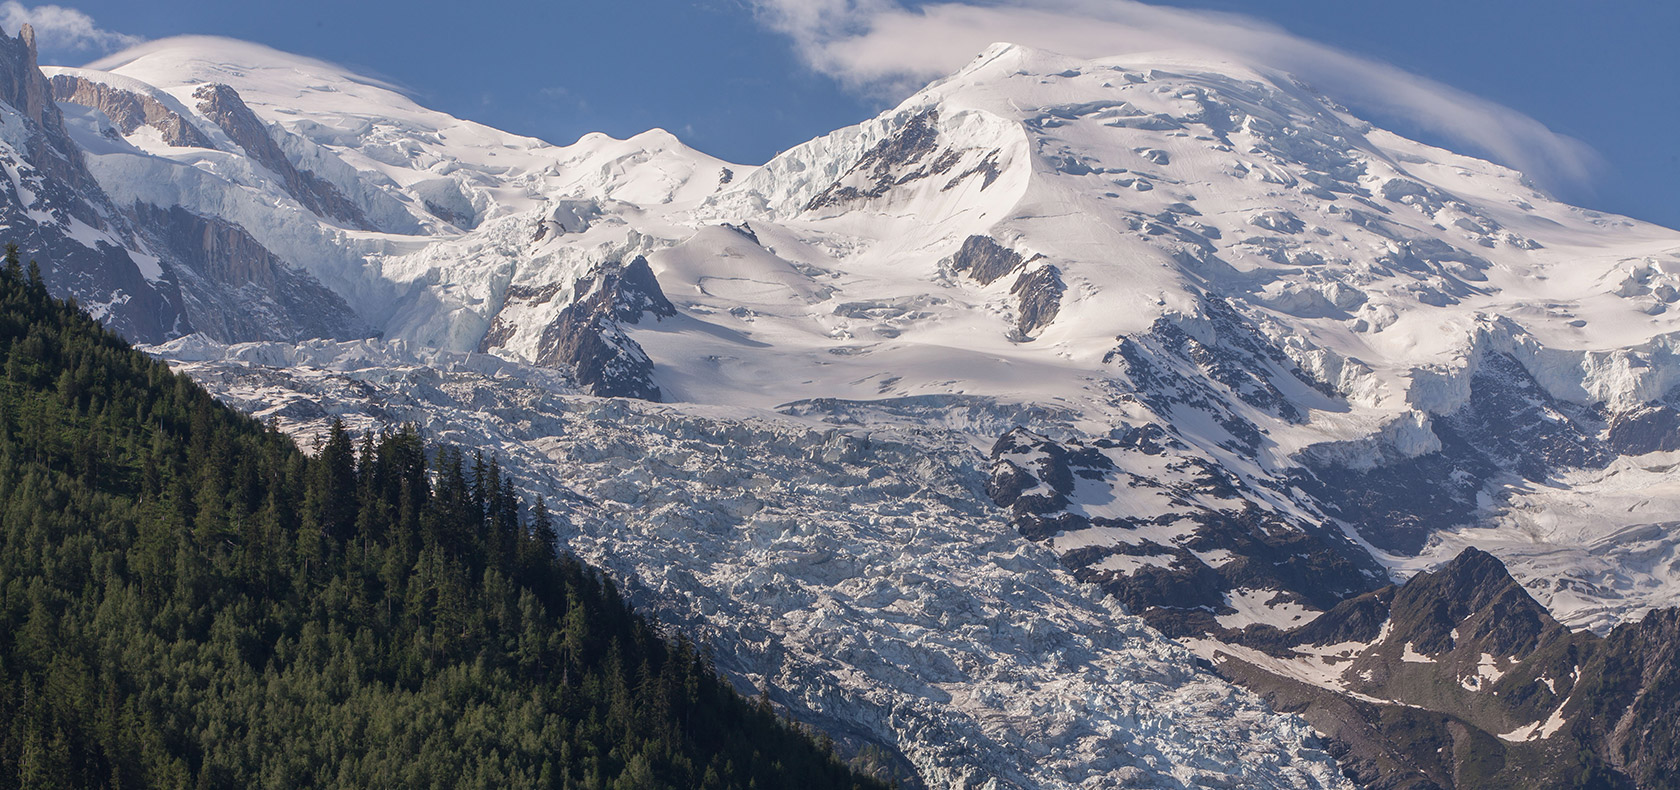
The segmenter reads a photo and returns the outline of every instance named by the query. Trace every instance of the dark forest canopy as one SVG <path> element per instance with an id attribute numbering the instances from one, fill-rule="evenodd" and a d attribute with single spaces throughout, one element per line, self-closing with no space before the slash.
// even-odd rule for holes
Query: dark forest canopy
<path id="1" fill-rule="evenodd" d="M 288 438 L 224 407 L 197 386 L 109 334 L 70 303 L 56 301 L 12 253 L 0 277 L 0 778 L 0 788 L 184 788 L 307 787 L 876 788 L 771 708 L 738 696 L 687 640 L 668 641 L 627 607 L 610 580 L 556 551 L 544 502 L 523 502 L 495 463 L 445 447 L 429 449 L 413 429 L 355 440 L 337 426 L 315 457 L 304 455 Z"/>

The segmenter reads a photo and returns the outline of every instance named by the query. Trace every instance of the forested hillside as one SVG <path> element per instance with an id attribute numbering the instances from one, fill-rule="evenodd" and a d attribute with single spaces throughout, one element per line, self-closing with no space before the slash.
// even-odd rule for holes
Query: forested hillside
<path id="1" fill-rule="evenodd" d="M 413 430 L 356 440 L 340 430 L 312 457 L 278 433 L 234 412 L 47 293 L 34 269 L 24 272 L 12 249 L 0 279 L 0 772 L 2 788 L 486 787 L 679 788 L 875 787 L 760 702 L 739 697 L 688 641 L 669 642 L 626 606 L 610 580 L 556 551 L 543 502 L 524 503 L 494 463 L 441 446 L 430 453 Z"/>

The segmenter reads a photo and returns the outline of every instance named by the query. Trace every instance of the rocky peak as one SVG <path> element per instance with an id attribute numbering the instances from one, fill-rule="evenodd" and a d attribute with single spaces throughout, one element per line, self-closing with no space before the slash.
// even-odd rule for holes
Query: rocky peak
<path id="1" fill-rule="evenodd" d="M 616 319 L 633 324 L 638 323 L 645 313 L 652 313 L 657 319 L 676 316 L 676 308 L 663 293 L 649 264 L 645 257 L 638 255 L 626 266 L 604 272 L 598 282 L 597 289 L 612 294 L 613 314 Z"/>
<path id="2" fill-rule="evenodd" d="M 43 126 L 56 126 L 62 133 L 62 123 L 51 103 L 51 93 L 39 69 L 34 31 L 30 25 L 23 23 L 17 39 L 9 39 L 0 34 L 0 99 L 16 108 L 32 121 Z"/>
<path id="3" fill-rule="evenodd" d="M 103 192 L 87 169 L 80 150 L 67 133 L 62 116 L 53 100 L 51 86 L 38 66 L 34 30 L 26 23 L 15 40 L 0 33 L 0 100 L 16 109 L 36 126 L 29 140 L 27 155 L 34 166 L 50 176 L 65 181 L 77 192 L 85 194 Z M 64 208 L 78 219 L 97 229 L 106 227 L 100 212 L 79 203 Z"/>
<path id="4" fill-rule="evenodd" d="M 1365 786 L 1391 788 L 1653 788 L 1673 787 L 1677 762 L 1671 721 L 1679 714 L 1680 610 L 1656 610 L 1639 623 L 1621 625 L 1607 637 L 1564 629 L 1514 581 L 1502 562 L 1484 551 L 1469 547 L 1449 563 L 1399 584 L 1345 601 L 1312 622 L 1288 632 L 1283 641 L 1243 655 L 1213 651 L 1220 670 L 1267 696 L 1279 708 L 1297 711 L 1330 738 L 1345 772 Z M 1329 679 L 1315 686 L 1300 683 L 1312 674 Z"/>
<path id="5" fill-rule="evenodd" d="M 643 349 L 625 331 L 623 326 L 637 324 L 649 313 L 657 319 L 676 316 L 676 309 L 663 293 L 645 257 L 637 256 L 628 264 L 608 264 L 574 285 L 578 297 L 563 309 L 544 330 L 539 341 L 537 363 L 570 371 L 579 385 L 592 394 L 604 397 L 625 397 L 657 401 L 663 396 L 653 377 L 653 365 Z M 493 342 L 494 329 L 485 342 Z"/>
<path id="6" fill-rule="evenodd" d="M 1392 608 L 1395 634 L 1403 636 L 1423 655 L 1441 654 L 1467 644 L 1480 653 L 1517 658 L 1528 656 L 1543 640 L 1563 632 L 1563 627 L 1516 582 L 1497 558 L 1472 546 L 1439 570 L 1414 577 L 1396 593 Z"/>
<path id="7" fill-rule="evenodd" d="M 106 324 L 134 340 L 159 341 L 192 328 L 180 307 L 180 294 L 163 270 L 150 260 L 144 270 L 130 251 L 135 249 L 135 232 L 89 171 L 82 151 L 68 133 L 48 82 L 38 66 L 33 30 L 25 24 L 16 39 L 0 34 L 0 100 L 18 112 L 4 141 L 0 141 L 0 162 L 12 177 L 0 180 L 0 228 L 6 228 L 5 241 L 18 244 L 25 257 L 39 261 L 48 287 L 55 296 L 73 298 Z"/>

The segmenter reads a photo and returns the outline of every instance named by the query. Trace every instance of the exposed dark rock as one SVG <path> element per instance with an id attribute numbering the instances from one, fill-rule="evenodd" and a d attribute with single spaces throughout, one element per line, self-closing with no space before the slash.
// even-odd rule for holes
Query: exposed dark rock
<path id="1" fill-rule="evenodd" d="M 1471 547 L 1437 571 L 1420 574 L 1398 590 L 1389 606 L 1394 625 L 1392 633 L 1406 639 L 1421 654 L 1432 657 L 1470 645 L 1479 652 L 1501 657 L 1528 656 L 1545 643 L 1564 635 L 1564 628 L 1511 577 L 1501 562 L 1490 554 Z"/>
<path id="2" fill-rule="evenodd" d="M 1010 292 L 1018 297 L 1018 314 L 1017 327 L 1022 336 L 1028 336 L 1051 323 L 1059 312 L 1062 295 L 1067 291 L 1056 266 L 1046 264 L 1019 275 Z"/>
<path id="3" fill-rule="evenodd" d="M 925 177 L 928 173 L 920 172 L 896 176 L 894 171 L 924 160 L 938 148 L 938 133 L 936 127 L 938 111 L 930 108 L 911 116 L 900 130 L 873 146 L 846 175 L 860 174 L 869 182 L 861 188 L 837 182 L 812 198 L 803 209 L 807 211 L 861 199 L 881 196 L 894 186 L 912 180 L 911 176 Z M 956 162 L 950 161 L 938 169 L 939 162 L 934 163 L 936 173 L 947 172 Z"/>
<path id="4" fill-rule="evenodd" d="M 963 172 L 953 177 L 943 186 L 941 191 L 949 191 L 973 176 L 978 175 L 982 177 L 982 191 L 992 185 L 1001 175 L 1001 166 L 998 160 L 999 150 L 993 149 L 982 160 Z"/>
<path id="5" fill-rule="evenodd" d="M 986 491 L 989 497 L 1000 507 L 1011 507 L 1019 500 L 1024 491 L 1036 485 L 1037 479 L 1009 460 L 1003 460 L 994 464 L 987 482 Z"/>
<path id="6" fill-rule="evenodd" d="M 742 222 L 740 225 L 724 222 L 723 226 L 750 240 L 756 245 L 762 246 L 758 236 L 748 222 Z"/>
<path id="7" fill-rule="evenodd" d="M 1105 364 L 1120 364 L 1134 389 L 1157 414 L 1168 421 L 1190 410 L 1200 411 L 1230 434 L 1227 446 L 1250 454 L 1257 452 L 1264 437 L 1254 420 L 1231 407 L 1232 400 L 1293 423 L 1306 419 L 1301 406 L 1336 407 L 1338 399 L 1333 389 L 1306 374 L 1249 321 L 1222 299 L 1208 298 L 1202 301 L 1200 315 L 1192 317 L 1162 316 L 1146 334 L 1120 338 L 1118 346 L 1104 357 Z"/>
<path id="8" fill-rule="evenodd" d="M 1313 474 L 1302 484 L 1321 501 L 1333 503 L 1334 512 L 1379 548 L 1411 554 L 1418 553 L 1435 531 L 1472 522 L 1479 506 L 1478 497 L 1491 479 L 1508 472 L 1532 481 L 1543 481 L 1559 469 L 1604 467 L 1615 455 L 1598 437 L 1602 427 L 1587 410 L 1553 399 L 1516 359 L 1504 354 L 1489 354 L 1472 374 L 1470 402 L 1454 413 L 1433 419 L 1434 431 L 1442 445 L 1441 451 L 1354 470 L 1332 456 L 1320 457 L 1310 451 L 1303 457 Z M 1621 437 L 1630 443 L 1637 434 L 1631 427 Z"/>
<path id="9" fill-rule="evenodd" d="M 297 341 L 314 338 L 352 339 L 370 336 L 374 333 L 336 293 L 271 253 L 239 226 L 221 219 L 200 216 L 178 206 L 167 209 L 141 203 L 131 209 L 139 226 L 156 248 L 168 250 L 180 267 L 176 269 L 188 315 L 195 329 L 217 340 L 228 343 L 261 340 Z"/>
<path id="10" fill-rule="evenodd" d="M 1680 788 L 1680 608 L 1652 611 L 1638 622 L 1620 625 L 1609 634 L 1582 669 L 1583 680 L 1575 684 L 1582 701 L 1574 705 L 1574 735 L 1596 745 L 1596 755 L 1633 779 L 1639 788 Z"/>
<path id="11" fill-rule="evenodd" d="M 1680 449 L 1680 411 L 1665 405 L 1642 407 L 1610 415 L 1607 442 L 1608 450 L 1619 455 L 1638 455 L 1661 451 L 1665 452 Z"/>
<path id="12" fill-rule="evenodd" d="M 982 157 L 979 149 L 940 149 L 940 138 L 936 127 L 939 117 L 937 109 L 927 108 L 909 117 L 901 128 L 869 149 L 841 178 L 808 201 L 803 209 L 809 211 L 884 195 L 893 188 L 936 176 L 946 175 L 967 157 L 980 156 L 979 161 L 947 181 L 940 190 L 948 191 L 972 176 L 979 175 L 983 178 L 982 189 L 989 187 L 1001 174 L 998 150 L 986 151 Z"/>
<path id="13" fill-rule="evenodd" d="M 1244 501 L 1258 497 L 1242 481 L 1231 478 L 1213 463 L 1189 453 L 1157 425 L 1129 428 L 1099 442 L 1054 441 L 1020 427 L 1005 434 L 994 444 L 987 493 L 998 506 L 1009 508 L 1016 528 L 1026 539 L 1038 541 L 1093 527 L 1139 532 L 1180 532 L 1170 545 L 1139 537 L 1097 541 L 1060 552 L 1060 561 L 1080 580 L 1096 584 L 1165 633 L 1176 636 L 1222 632 L 1215 616 L 1231 612 L 1224 595 L 1239 588 L 1276 591 L 1283 599 L 1322 609 L 1378 585 L 1384 577 L 1371 559 L 1337 530 L 1298 523 Z M 1172 513 L 1160 516 L 1090 517 L 1074 505 L 1084 484 L 1101 500 L 1109 490 L 1152 489 L 1176 503 Z M 1121 556 L 1168 558 L 1118 571 L 1105 567 L 1105 560 Z M 1125 470 L 1147 466 L 1162 467 L 1164 459 L 1168 474 L 1145 478 Z M 1209 552 L 1229 552 L 1230 560 L 1213 567 L 1198 557 Z M 1125 458 L 1132 454 L 1154 458 L 1149 464 Z M 1224 502 L 1223 508 L 1203 503 Z"/>
<path id="14" fill-rule="evenodd" d="M 1014 272 L 1025 264 L 1024 258 L 1012 250 L 999 244 L 989 236 L 971 235 L 951 258 L 952 269 L 958 272 L 966 272 L 970 278 L 985 286 Z"/>
<path id="15" fill-rule="evenodd" d="M 1481 455 L 1457 456 L 1436 452 L 1368 469 L 1351 468 L 1334 459 L 1308 461 L 1314 471 L 1303 483 L 1320 501 L 1332 503 L 1333 512 L 1356 529 L 1375 546 L 1389 551 L 1417 554 L 1436 531 L 1467 523 L 1473 518 L 1484 481 L 1499 471 Z"/>
<path id="16" fill-rule="evenodd" d="M 544 330 L 539 341 L 537 363 L 571 370 L 576 381 L 592 394 L 604 397 L 627 397 L 658 401 L 662 394 L 653 379 L 653 364 L 642 349 L 626 332 L 623 326 L 636 324 L 649 313 L 657 319 L 676 316 L 676 309 L 663 294 L 645 258 L 638 256 L 629 265 L 608 265 L 573 286 L 576 297 Z"/>
<path id="17" fill-rule="evenodd" d="M 657 318 L 675 317 L 677 310 L 663 293 L 646 259 L 638 255 L 630 264 L 621 270 L 615 289 L 617 296 L 613 304 L 614 316 L 624 323 L 637 324 L 645 313 L 652 313 Z"/>
<path id="18" fill-rule="evenodd" d="M 235 89 L 223 84 L 207 84 L 195 91 L 193 96 L 201 101 L 197 109 L 216 124 L 254 160 L 277 175 L 288 193 L 307 209 L 321 217 L 339 220 L 361 229 L 374 229 L 360 207 L 351 201 L 333 184 L 293 165 L 274 140 L 268 127 L 245 104 Z"/>
<path id="19" fill-rule="evenodd" d="M 154 97 L 125 90 L 70 74 L 58 74 L 49 79 L 55 101 L 75 104 L 100 110 L 113 122 L 123 135 L 132 134 L 142 126 L 149 126 L 157 130 L 169 146 L 215 149 L 214 144 L 192 123 Z"/>
<path id="20" fill-rule="evenodd" d="M 1223 654 L 1216 663 L 1225 675 L 1265 695 L 1276 708 L 1299 713 L 1335 742 L 1332 750 L 1348 773 L 1366 787 L 1471 790 L 1519 787 L 1550 790 L 1575 787 L 1670 789 L 1680 775 L 1680 635 L 1680 609 L 1653 612 L 1640 622 L 1621 625 L 1607 637 L 1566 630 L 1513 580 L 1495 557 L 1469 548 L 1450 563 L 1398 585 L 1351 599 L 1263 647 L 1284 660 L 1310 655 L 1333 657 L 1341 689 L 1305 684 L 1238 657 Z"/>

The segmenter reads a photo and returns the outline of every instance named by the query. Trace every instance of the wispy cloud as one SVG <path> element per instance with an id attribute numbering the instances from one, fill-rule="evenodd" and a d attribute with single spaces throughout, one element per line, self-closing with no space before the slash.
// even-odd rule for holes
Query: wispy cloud
<path id="1" fill-rule="evenodd" d="M 1287 72 L 1376 121 L 1402 124 L 1435 135 L 1466 152 L 1486 156 L 1528 174 L 1542 185 L 1562 192 L 1588 188 L 1600 159 L 1588 146 L 1512 109 L 1389 65 L 1297 37 L 1275 26 L 1238 14 L 1159 7 L 1129 0 L 976 0 L 908 6 L 896 0 L 752 0 L 760 22 L 790 37 L 807 63 L 856 92 L 876 96 L 902 97 L 929 80 L 956 70 L 990 43 L 1004 41 L 1086 58 L 1160 51 L 1203 51 L 1252 66 Z"/>
<path id="2" fill-rule="evenodd" d="M 55 5 L 26 6 L 16 0 L 7 0 L 0 4 L 0 28 L 14 37 L 24 23 L 34 27 L 38 47 L 43 53 L 86 54 L 102 54 L 140 43 L 142 38 L 99 27 L 89 15 L 76 9 Z"/>

